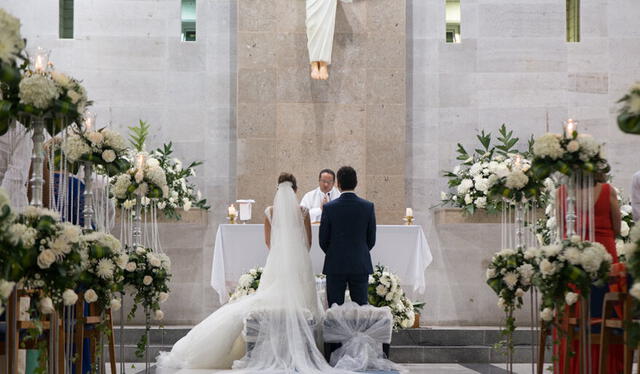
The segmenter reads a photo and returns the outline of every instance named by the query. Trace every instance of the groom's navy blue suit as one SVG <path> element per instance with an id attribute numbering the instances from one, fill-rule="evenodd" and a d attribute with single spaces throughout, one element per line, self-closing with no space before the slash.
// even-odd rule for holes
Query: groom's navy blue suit
<path id="1" fill-rule="evenodd" d="M 323 272 L 327 277 L 327 297 L 329 305 L 344 303 L 345 290 L 348 284 L 351 299 L 361 305 L 367 304 L 368 277 L 373 271 L 371 260 L 370 251 L 375 246 L 376 236 L 376 222 L 374 204 L 357 196 L 354 192 L 345 192 L 339 198 L 324 205 L 319 230 L 319 245 L 326 254 L 324 264 Z"/>

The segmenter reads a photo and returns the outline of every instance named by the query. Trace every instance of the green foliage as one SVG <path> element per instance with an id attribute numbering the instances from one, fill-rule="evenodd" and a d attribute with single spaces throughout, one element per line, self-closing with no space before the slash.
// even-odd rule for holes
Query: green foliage
<path id="1" fill-rule="evenodd" d="M 147 138 L 149 134 L 150 125 L 145 121 L 139 120 L 138 126 L 127 127 L 130 131 L 129 141 L 133 148 L 138 152 L 143 152 L 145 147 L 145 143 Z"/>

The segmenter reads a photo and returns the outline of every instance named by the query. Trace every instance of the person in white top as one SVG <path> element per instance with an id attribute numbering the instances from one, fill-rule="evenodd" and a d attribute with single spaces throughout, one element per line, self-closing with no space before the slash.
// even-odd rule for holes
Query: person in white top
<path id="1" fill-rule="evenodd" d="M 319 187 L 305 194 L 301 201 L 300 205 L 309 211 L 310 217 L 312 223 L 319 223 L 322 215 L 322 209 L 325 204 L 336 199 L 340 196 L 340 192 L 335 187 L 335 174 L 333 170 L 329 169 L 323 169 L 319 175 Z"/>
<path id="2" fill-rule="evenodd" d="M 633 218 L 635 222 L 640 222 L 640 170 L 634 174 L 632 178 L 631 195 L 632 208 Z"/>

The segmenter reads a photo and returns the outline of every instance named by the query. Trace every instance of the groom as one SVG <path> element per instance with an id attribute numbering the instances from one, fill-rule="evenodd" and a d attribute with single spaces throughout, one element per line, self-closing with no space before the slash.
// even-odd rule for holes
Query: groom
<path id="1" fill-rule="evenodd" d="M 337 171 L 337 186 L 342 194 L 339 198 L 324 205 L 319 232 L 319 245 L 326 254 L 323 271 L 326 277 L 327 296 L 329 307 L 335 303 L 340 305 L 344 303 L 345 291 L 348 285 L 351 300 L 361 305 L 367 304 L 368 296 L 368 277 L 373 271 L 371 260 L 370 251 L 375 246 L 376 236 L 376 224 L 374 204 L 357 196 L 354 191 L 357 185 L 357 173 L 351 166 L 344 166 Z"/>

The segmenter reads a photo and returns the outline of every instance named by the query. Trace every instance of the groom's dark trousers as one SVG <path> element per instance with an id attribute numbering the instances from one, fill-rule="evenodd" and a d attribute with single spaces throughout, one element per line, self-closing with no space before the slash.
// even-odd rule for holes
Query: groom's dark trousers
<path id="1" fill-rule="evenodd" d="M 376 239 L 376 221 L 374 204 L 358 197 L 355 193 L 345 192 L 337 199 L 324 205 L 319 232 L 319 245 L 325 253 L 323 272 L 327 277 L 327 296 L 329 307 L 335 304 L 344 304 L 345 292 L 348 286 L 351 300 L 361 305 L 367 304 L 368 296 L 368 277 L 373 271 L 370 254 L 370 250 L 374 247 Z M 340 344 L 329 344 L 325 349 L 325 354 L 328 359 L 332 353 Z"/>

